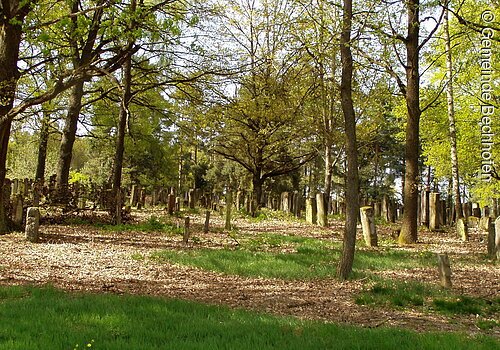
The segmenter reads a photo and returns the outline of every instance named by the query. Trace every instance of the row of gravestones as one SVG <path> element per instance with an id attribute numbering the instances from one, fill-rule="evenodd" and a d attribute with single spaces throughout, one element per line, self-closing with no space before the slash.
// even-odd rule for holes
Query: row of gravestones
<path id="1" fill-rule="evenodd" d="M 454 221 L 454 207 L 451 208 L 447 206 L 447 200 L 440 200 L 440 194 L 427 191 L 422 191 L 419 202 L 419 224 L 424 225 L 433 230 L 438 230 L 441 226 L 446 225 Z M 481 209 L 478 203 L 467 202 L 462 204 L 462 210 L 468 227 L 476 227 L 480 226 L 480 221 L 490 216 L 494 218 L 499 215 L 499 214 L 495 205 L 492 209 L 486 206 L 481 210 Z"/>

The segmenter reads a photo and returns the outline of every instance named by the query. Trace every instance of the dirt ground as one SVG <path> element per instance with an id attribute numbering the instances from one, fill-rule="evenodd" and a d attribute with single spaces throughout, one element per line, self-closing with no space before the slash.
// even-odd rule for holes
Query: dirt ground
<path id="1" fill-rule="evenodd" d="M 41 243 L 28 243 L 21 232 L 0 236 L 0 285 L 20 284 L 51 285 L 71 291 L 118 293 L 128 293 L 179 298 L 304 318 L 359 325 L 366 327 L 396 326 L 421 331 L 464 331 L 471 334 L 480 333 L 492 335 L 500 339 L 499 328 L 485 331 L 475 327 L 475 316 L 448 317 L 411 310 L 402 311 L 369 307 L 355 304 L 353 295 L 369 287 L 369 280 L 354 280 L 343 282 L 333 279 L 306 281 L 285 281 L 277 279 L 253 278 L 231 276 L 173 264 L 161 263 L 148 259 L 133 259 L 140 254 L 146 257 L 158 249 L 186 249 L 180 235 L 170 236 L 160 233 L 146 232 L 107 232 L 92 226 L 42 225 L 43 237 Z M 422 232 L 416 245 L 397 249 L 428 250 L 436 252 L 447 251 L 452 262 L 453 278 L 453 289 L 458 293 L 491 298 L 500 296 L 500 264 L 475 263 L 487 249 L 483 234 L 473 230 L 470 242 L 462 243 L 449 232 L 434 233 Z M 239 218 L 235 223 L 241 232 L 257 234 L 261 232 L 285 233 L 329 239 L 340 240 L 341 222 L 333 222 L 329 228 L 319 228 L 300 222 L 267 221 L 262 223 L 252 223 Z M 188 250 L 200 246 L 216 247 L 235 243 L 230 237 L 221 231 L 206 234 L 202 233 L 202 217 L 192 216 L 193 228 L 192 236 L 197 237 L 196 243 L 188 243 Z M 418 268 L 409 270 L 385 271 L 379 274 L 392 278 L 438 283 L 437 269 Z M 224 225 L 219 218 L 213 218 L 215 227 Z M 378 234 L 389 238 L 389 231 L 381 229 Z M 463 263 L 468 257 L 472 263 Z"/>

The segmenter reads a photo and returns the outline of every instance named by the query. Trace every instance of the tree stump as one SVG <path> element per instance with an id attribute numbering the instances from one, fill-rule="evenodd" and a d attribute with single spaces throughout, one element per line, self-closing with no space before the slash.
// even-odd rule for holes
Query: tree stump
<path id="1" fill-rule="evenodd" d="M 363 235 L 366 245 L 370 247 L 374 247 L 378 246 L 378 240 L 376 230 L 374 213 L 374 209 L 370 206 L 365 206 L 360 208 L 360 215 L 363 233 Z"/>
<path id="2" fill-rule="evenodd" d="M 449 259 L 447 253 L 441 253 L 443 254 L 438 253 L 437 255 L 438 259 L 438 266 L 440 281 L 440 285 L 445 288 L 450 288 L 452 287 L 451 276 L 452 274 Z"/>
<path id="3" fill-rule="evenodd" d="M 38 242 L 40 237 L 39 227 L 39 223 L 40 213 L 38 207 L 29 207 L 27 211 L 26 223 L 25 232 L 27 240 L 31 242 Z"/>

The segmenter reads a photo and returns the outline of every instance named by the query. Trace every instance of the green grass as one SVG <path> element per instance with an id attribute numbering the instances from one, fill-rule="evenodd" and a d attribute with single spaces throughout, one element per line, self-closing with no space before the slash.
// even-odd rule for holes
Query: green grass
<path id="1" fill-rule="evenodd" d="M 168 223 L 161 222 L 156 216 L 151 216 L 147 221 L 133 224 L 108 225 L 106 224 L 96 224 L 95 226 L 103 230 L 116 232 L 127 231 L 157 232 L 164 232 L 170 234 L 183 234 L 183 228 L 181 227 L 178 228 L 175 224 L 167 222 Z"/>
<path id="2" fill-rule="evenodd" d="M 164 250 L 153 253 L 150 257 L 158 261 L 175 263 L 233 275 L 289 279 L 317 279 L 334 277 L 341 250 L 341 243 L 332 241 L 289 235 L 267 233 L 259 235 L 237 235 L 236 239 L 240 244 L 237 248 L 212 249 L 206 248 L 183 250 Z M 434 253 L 417 253 L 386 249 L 374 250 L 360 250 L 356 253 L 354 264 L 355 275 L 366 275 L 370 270 L 400 269 L 430 266 L 435 263 Z"/>
<path id="3" fill-rule="evenodd" d="M 422 283 L 414 282 L 408 282 L 385 280 L 380 280 L 373 285 L 369 290 L 362 292 L 356 296 L 355 301 L 357 304 L 364 305 L 372 305 L 382 307 L 404 308 L 411 307 L 422 307 L 428 303 L 428 299 L 432 297 L 443 297 L 447 295 L 447 292 L 434 286 L 430 286 Z"/>
<path id="4" fill-rule="evenodd" d="M 332 277 L 335 275 L 335 265 L 338 259 L 339 251 L 335 249 L 336 245 L 313 239 L 295 236 L 284 236 L 267 234 L 250 238 L 238 238 L 240 246 L 236 248 L 214 249 L 164 250 L 152 254 L 150 258 L 162 262 L 168 262 L 197 267 L 208 270 L 234 275 L 289 279 L 312 279 Z M 293 252 L 281 252 L 279 248 L 293 249 Z"/>
<path id="5" fill-rule="evenodd" d="M 105 295 L 65 293 L 52 288 L 9 287 L 0 287 L 0 349 L 12 350 L 23 349 L 81 349 L 90 344 L 92 349 L 139 349 L 143 350 L 154 349 L 242 349 L 413 349 L 437 349 L 442 350 L 479 349 L 498 349 L 500 345 L 496 339 L 484 336 L 473 337 L 452 333 L 416 333 L 411 331 L 385 328 L 367 329 L 280 317 L 190 302 L 149 297 L 105 294 Z"/>
<path id="6" fill-rule="evenodd" d="M 457 295 L 447 290 L 417 282 L 407 282 L 385 280 L 381 280 L 373 285 L 369 290 L 359 293 L 355 298 L 356 303 L 362 305 L 368 305 L 386 308 L 406 309 L 410 308 L 425 312 L 435 312 L 450 316 L 459 315 L 476 315 L 476 326 L 481 329 L 492 329 L 500 326 L 500 322 L 496 320 L 500 311 L 500 298 L 488 299 L 463 295 Z"/>

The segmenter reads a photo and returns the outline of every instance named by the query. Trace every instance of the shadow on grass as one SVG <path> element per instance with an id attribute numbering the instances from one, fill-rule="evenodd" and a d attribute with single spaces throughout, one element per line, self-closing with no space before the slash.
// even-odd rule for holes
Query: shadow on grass
<path id="1" fill-rule="evenodd" d="M 408 331 L 387 328 L 369 329 L 278 317 L 215 306 L 210 306 L 189 302 L 149 297 L 65 293 L 49 287 L 42 288 L 20 287 L 0 287 L 0 349 L 68 349 L 83 348 L 90 344 L 91 348 L 112 350 L 117 349 L 277 349 L 396 349 L 495 349 L 499 344 L 494 339 L 486 337 L 469 338 L 459 334 L 436 333 L 420 334 Z"/>

